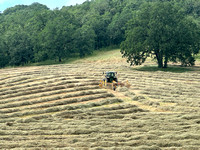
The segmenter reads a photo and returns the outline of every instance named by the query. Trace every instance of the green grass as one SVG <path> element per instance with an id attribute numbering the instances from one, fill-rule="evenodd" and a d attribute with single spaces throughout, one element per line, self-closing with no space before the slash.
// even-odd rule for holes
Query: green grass
<path id="1" fill-rule="evenodd" d="M 119 47 L 115 46 L 116 47 L 112 46 L 113 47 L 103 48 L 99 50 L 96 50 L 90 55 L 81 58 L 77 55 L 67 59 L 63 59 L 61 63 L 57 60 L 47 60 L 42 62 L 25 64 L 24 66 L 43 66 L 48 65 L 67 64 L 75 64 L 82 63 L 105 62 L 120 62 L 126 59 L 122 58 L 122 53 L 121 55 Z M 155 65 L 147 64 L 149 65 L 147 65 L 140 67 L 134 67 L 134 69 L 132 70 L 151 72 L 161 71 L 163 72 L 182 73 L 191 71 L 195 71 L 195 69 L 191 67 L 185 67 L 169 65 L 169 67 L 167 68 L 159 68 Z M 200 54 L 199 54 L 195 57 L 197 61 L 200 61 Z M 8 68 L 14 68 L 12 67 L 5 67 Z"/>
<path id="2" fill-rule="evenodd" d="M 175 66 L 170 66 L 167 68 L 159 68 L 156 66 L 141 66 L 143 67 L 139 67 L 133 68 L 133 70 L 142 71 L 153 72 L 160 71 L 167 72 L 178 73 L 182 73 L 192 71 L 196 71 L 192 68 L 187 67 Z"/>
<path id="3" fill-rule="evenodd" d="M 103 49 L 99 51 L 94 51 L 92 55 L 85 57 L 76 61 L 74 61 L 74 63 L 78 63 L 91 62 L 102 62 L 114 60 L 119 61 L 123 59 L 119 49 L 113 49 L 115 50 L 111 49 L 113 50 L 108 49 L 108 50 Z"/>
<path id="4" fill-rule="evenodd" d="M 195 56 L 195 59 L 198 61 L 200 61 L 200 54 L 199 54 Z"/>
<path id="5" fill-rule="evenodd" d="M 63 64 L 67 64 L 71 63 L 80 59 L 79 57 L 75 57 L 74 55 L 74 57 L 66 59 L 62 59 L 62 61 L 60 62 L 57 60 L 48 60 L 40 62 L 27 64 L 23 66 L 39 66 L 52 65 Z"/>
<path id="6" fill-rule="evenodd" d="M 70 58 L 64 59 L 62 59 L 62 62 L 60 62 L 57 60 L 48 60 L 40 62 L 34 63 L 25 64 L 24 66 L 39 66 L 50 65 L 63 64 L 78 63 L 91 62 L 104 61 L 108 61 L 112 59 L 118 60 L 122 59 L 121 54 L 119 49 L 113 49 L 116 47 L 109 47 L 111 48 L 106 48 L 98 50 L 96 50 L 91 54 L 82 58 L 81 58 L 78 56 L 74 56 Z"/>

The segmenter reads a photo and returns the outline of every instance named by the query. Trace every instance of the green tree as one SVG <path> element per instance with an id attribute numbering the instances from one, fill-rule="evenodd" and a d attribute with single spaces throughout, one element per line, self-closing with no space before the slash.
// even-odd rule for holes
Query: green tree
<path id="1" fill-rule="evenodd" d="M 132 18 L 133 13 L 134 12 L 129 9 L 125 9 L 121 12 L 123 13 L 116 13 L 112 20 L 112 21 L 109 25 L 107 29 L 108 30 L 108 34 L 111 41 L 110 45 L 111 44 L 118 45 L 124 40 L 125 32 L 125 27 L 127 22 Z"/>
<path id="2" fill-rule="evenodd" d="M 13 31 L 10 31 L 6 32 L 5 37 L 5 47 L 7 48 L 9 56 L 10 56 L 10 65 L 22 65 L 29 62 L 33 59 L 33 48 L 31 42 L 31 40 L 27 33 L 22 30 L 23 29 L 17 28 L 19 29 L 13 29 Z"/>
<path id="3" fill-rule="evenodd" d="M 33 45 L 34 57 L 34 61 L 37 62 L 43 61 L 49 58 L 48 57 L 47 55 L 49 53 L 43 49 L 42 44 L 43 44 L 42 37 L 42 33 L 45 28 L 47 24 L 50 20 L 52 16 L 52 11 L 48 10 L 41 10 L 43 11 L 38 11 L 33 17 L 29 19 L 27 24 L 25 25 L 25 29 L 28 34 L 30 35 Z"/>
<path id="4" fill-rule="evenodd" d="M 40 39 L 42 42 L 42 46 L 44 50 L 48 53 L 48 57 L 51 59 L 57 59 L 58 57 L 59 62 L 61 62 L 63 58 L 69 57 L 72 49 L 73 43 L 72 44 L 73 40 L 72 37 L 74 33 L 75 28 L 73 24 L 71 23 L 72 17 L 69 13 L 65 12 L 66 13 L 61 12 L 58 10 L 54 10 L 54 15 L 55 13 L 54 19 L 48 22 L 44 30 L 42 31 Z"/>
<path id="5" fill-rule="evenodd" d="M 43 15 L 42 11 L 48 11 L 48 8 L 44 5 L 37 3 L 33 3 L 33 4 L 29 6 L 23 5 L 18 5 L 14 7 L 6 9 L 2 15 L 1 13 L 0 20 L 0 32 L 3 40 L 2 41 L 3 44 L 0 45 L 0 49 L 2 49 L 3 53 L 1 51 L 1 57 L 2 55 L 1 61 L 6 60 L 6 65 L 10 64 L 11 65 L 19 65 L 24 64 L 29 62 L 33 62 L 34 55 L 34 51 L 33 51 L 38 45 L 38 36 L 42 29 L 45 21 L 49 19 L 48 18 L 42 22 L 42 23 L 35 19 L 36 17 L 34 16 L 39 16 L 39 14 Z"/>
<path id="6" fill-rule="evenodd" d="M 77 29 L 74 35 L 75 43 L 74 43 L 77 48 L 76 47 L 78 54 L 79 52 L 80 57 L 84 57 L 86 55 L 91 54 L 95 47 L 95 41 L 96 35 L 94 31 L 91 27 L 87 25 L 83 25 L 81 28 Z"/>
<path id="7" fill-rule="evenodd" d="M 5 46 L 4 41 L 5 43 L 4 35 L 5 29 L 4 31 L 3 19 L 1 14 L 0 16 L 0 68 L 5 67 L 9 62 L 9 58 L 8 53 Z"/>
<path id="8" fill-rule="evenodd" d="M 9 58 L 8 51 L 7 51 L 3 41 L 5 40 L 1 37 L 3 36 L 0 36 L 0 68 L 5 67 L 7 64 L 8 66 L 9 60 Z"/>
<path id="9" fill-rule="evenodd" d="M 180 61 L 184 65 L 194 65 L 194 54 L 197 54 L 199 51 L 199 28 L 197 24 L 191 19 L 186 16 L 179 8 L 174 6 L 171 2 L 153 2 L 155 3 L 147 4 L 143 5 L 141 11 L 137 12 L 134 17 L 129 23 L 128 28 L 126 32 L 126 39 L 121 45 L 121 52 L 123 55 L 123 57 L 127 57 L 127 61 L 131 63 L 131 65 L 139 65 L 145 62 L 146 58 L 151 55 L 156 59 L 158 63 L 158 67 L 162 68 L 166 68 L 169 61 L 175 62 Z"/>

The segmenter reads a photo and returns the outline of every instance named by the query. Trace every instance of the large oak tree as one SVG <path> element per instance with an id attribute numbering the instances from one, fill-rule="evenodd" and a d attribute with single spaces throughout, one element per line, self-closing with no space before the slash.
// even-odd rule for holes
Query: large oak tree
<path id="1" fill-rule="evenodd" d="M 194 65 L 195 60 L 193 56 L 199 52 L 199 29 L 198 25 L 194 22 L 192 18 L 188 18 L 182 11 L 171 2 L 157 2 L 153 3 L 147 3 L 143 5 L 140 11 L 135 14 L 133 19 L 129 22 L 127 31 L 126 32 L 126 39 L 121 45 L 121 52 L 123 55 L 123 57 L 127 57 L 127 61 L 131 63 L 131 65 L 140 65 L 145 62 L 147 57 L 152 56 L 157 60 L 159 68 L 166 68 L 169 61 L 176 62 L 180 62 L 184 65 Z"/>

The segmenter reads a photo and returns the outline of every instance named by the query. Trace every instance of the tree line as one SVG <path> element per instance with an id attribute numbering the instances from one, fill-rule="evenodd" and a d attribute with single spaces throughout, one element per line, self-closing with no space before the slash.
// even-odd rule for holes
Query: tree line
<path id="1" fill-rule="evenodd" d="M 146 9 L 158 11 L 155 7 L 163 7 L 163 5 L 157 6 L 157 3 L 164 4 L 164 0 L 90 0 L 92 1 L 87 1 L 80 5 L 70 6 L 66 6 L 59 9 L 50 10 L 47 6 L 38 3 L 34 3 L 30 5 L 19 5 L 6 9 L 4 12 L 0 13 L 0 67 L 19 65 L 23 65 L 29 63 L 39 62 L 51 59 L 61 62 L 63 59 L 67 59 L 73 57 L 83 57 L 90 54 L 95 50 L 114 45 L 121 45 L 122 52 L 133 65 L 135 60 L 139 60 L 134 63 L 137 64 L 141 64 L 152 51 L 142 54 L 146 56 L 141 58 L 141 55 L 135 55 L 134 50 L 138 51 L 134 45 L 139 47 L 138 43 L 142 43 L 147 47 L 141 47 L 140 49 L 145 49 L 150 45 L 144 40 L 138 41 L 143 38 L 141 36 L 138 40 L 137 33 L 141 32 L 140 36 L 151 32 L 153 30 L 144 30 L 149 24 L 153 28 L 158 24 L 152 24 L 156 22 L 148 21 L 147 15 L 157 13 L 146 10 Z M 191 0 L 187 1 L 183 0 L 167 0 L 170 4 L 169 8 L 164 9 L 163 13 L 166 11 L 171 11 L 168 13 L 178 17 L 188 18 L 195 24 L 188 24 L 188 28 L 184 32 L 191 29 L 191 25 L 194 30 L 195 36 L 192 41 L 200 36 L 196 30 L 196 25 L 199 26 L 200 6 L 200 1 L 196 0 Z M 167 59 L 177 61 L 172 52 L 164 54 L 161 50 L 163 54 L 162 59 L 169 55 L 174 57 L 168 57 Z M 186 52 L 183 56 L 191 59 L 192 63 L 192 53 L 191 55 Z M 177 10 L 181 8 L 178 16 L 176 11 L 172 11 L 171 8 Z M 147 41 L 155 44 L 162 41 L 151 41 Z M 192 48 L 190 43 L 185 47 L 189 46 L 191 51 Z M 162 35 L 153 35 L 157 38 Z M 141 54 L 144 52 L 137 52 L 137 54 Z M 128 38 L 136 39 L 132 41 Z M 184 43 L 182 45 L 182 49 L 184 49 Z M 171 50 L 165 49 L 163 51 L 169 51 Z M 197 42 L 194 46 L 198 47 Z M 168 32 L 173 31 L 171 28 Z M 146 5 L 151 5 L 151 8 Z M 169 47 L 163 44 L 162 47 L 164 46 Z M 182 52 L 179 48 L 180 54 Z M 197 50 L 193 53 L 196 54 Z M 145 27 L 142 29 L 139 27 Z M 192 33 L 188 33 L 189 36 Z"/>

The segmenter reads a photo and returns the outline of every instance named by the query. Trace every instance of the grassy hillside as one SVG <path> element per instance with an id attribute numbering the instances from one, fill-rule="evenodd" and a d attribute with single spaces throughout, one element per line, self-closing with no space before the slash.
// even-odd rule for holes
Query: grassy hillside
<path id="1" fill-rule="evenodd" d="M 75 56 L 71 58 L 63 59 L 62 62 L 61 62 L 54 60 L 48 60 L 36 63 L 25 64 L 25 66 L 37 66 L 52 65 L 65 64 L 78 63 L 82 63 L 97 62 L 106 61 L 108 62 L 110 60 L 115 60 L 119 61 L 120 60 L 125 60 L 121 58 L 120 50 L 118 49 L 113 50 L 112 48 L 111 50 L 103 49 L 101 50 L 98 50 L 94 51 L 91 55 L 87 56 L 83 57 L 85 58 L 80 58 L 78 55 L 77 57 Z"/>
<path id="2" fill-rule="evenodd" d="M 200 93 L 200 69 L 198 65 L 190 69 L 184 68 L 180 71 L 176 71 L 178 67 L 174 67 L 174 70 L 170 70 L 166 71 L 151 69 L 145 65 L 150 65 L 155 66 L 154 62 L 148 61 L 143 67 L 130 67 L 122 57 L 118 50 L 97 52 L 92 56 L 79 60 L 75 60 L 67 64 L 43 66 L 1 69 L 0 72 L 0 145 L 1 149 L 72 149 L 83 150 L 92 149 L 96 150 L 105 149 L 119 150 L 124 149 L 128 150 L 137 149 L 162 149 L 166 150 L 173 149 L 188 149 L 197 150 L 200 146 Z M 119 81 L 128 80 L 132 85 L 129 89 L 120 87 L 115 91 L 99 88 L 98 83 L 103 77 L 101 72 L 110 70 L 117 71 L 119 75 Z"/>

